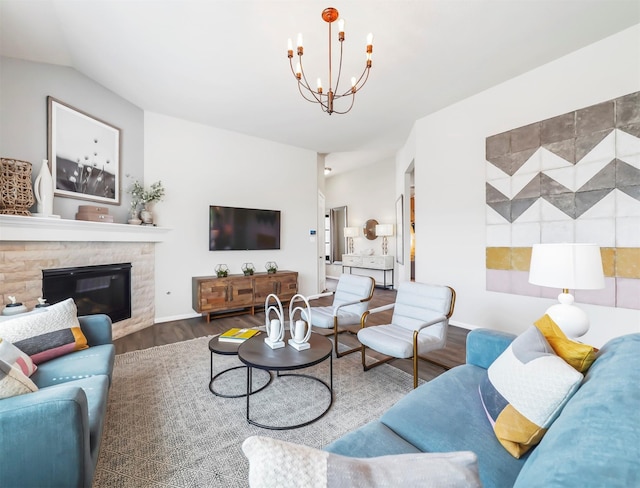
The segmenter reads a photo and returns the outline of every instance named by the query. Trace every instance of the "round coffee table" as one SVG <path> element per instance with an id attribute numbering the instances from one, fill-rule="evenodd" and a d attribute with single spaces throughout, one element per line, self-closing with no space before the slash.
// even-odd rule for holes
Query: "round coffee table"
<path id="1" fill-rule="evenodd" d="M 247 367 L 247 385 L 246 418 L 248 423 L 262 428 L 274 430 L 283 430 L 299 428 L 310 424 L 318 420 L 328 412 L 333 403 L 333 367 L 332 360 L 333 344 L 328 338 L 313 332 L 309 340 L 310 348 L 303 351 L 299 351 L 288 345 L 279 349 L 272 349 L 265 344 L 263 336 L 253 337 L 242 343 L 237 351 L 238 357 Z M 314 418 L 294 425 L 284 426 L 276 426 L 263 424 L 250 419 L 250 387 L 252 383 L 253 368 L 277 372 L 277 377 L 294 376 L 309 378 L 318 382 L 326 387 L 330 396 L 330 402 L 326 409 Z M 317 377 L 300 373 L 290 373 L 282 374 L 281 371 L 292 371 L 310 367 L 318 364 L 328 359 L 330 363 L 330 373 L 329 383 Z M 286 344 L 290 336 L 288 331 L 284 340 Z"/>
<path id="2" fill-rule="evenodd" d="M 219 336 L 215 336 L 209 342 L 209 348 L 211 356 L 210 362 L 211 380 L 210 378 L 209 389 L 214 395 L 225 398 L 235 398 L 244 397 L 246 393 L 230 395 L 221 393 L 214 388 L 214 381 L 224 374 L 237 369 L 245 368 L 245 365 L 241 365 L 228 368 L 214 375 L 214 354 L 221 355 L 234 356 L 238 354 L 238 348 L 243 343 L 239 343 L 219 341 Z M 267 371 L 269 378 L 265 384 L 259 388 L 250 392 L 249 394 L 253 394 L 258 392 L 267 387 L 271 382 L 273 377 L 270 371 Z M 259 333 L 258 337 L 263 337 L 265 336 Z"/>

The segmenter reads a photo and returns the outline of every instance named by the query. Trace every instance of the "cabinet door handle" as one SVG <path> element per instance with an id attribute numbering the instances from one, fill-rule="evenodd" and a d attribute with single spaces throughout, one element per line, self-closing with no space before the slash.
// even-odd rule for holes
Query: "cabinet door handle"
<path id="1" fill-rule="evenodd" d="M 231 302 L 232 300 L 233 302 L 233 286 L 229 284 L 228 291 L 227 301 Z"/>

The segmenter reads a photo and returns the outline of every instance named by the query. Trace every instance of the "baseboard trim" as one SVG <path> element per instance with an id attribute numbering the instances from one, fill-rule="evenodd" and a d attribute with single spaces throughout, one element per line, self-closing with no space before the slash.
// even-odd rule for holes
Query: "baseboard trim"
<path id="1" fill-rule="evenodd" d="M 189 314 L 184 314 L 165 317 L 154 317 L 154 324 L 188 319 L 200 317 L 203 315 L 196 313 L 191 313 Z"/>

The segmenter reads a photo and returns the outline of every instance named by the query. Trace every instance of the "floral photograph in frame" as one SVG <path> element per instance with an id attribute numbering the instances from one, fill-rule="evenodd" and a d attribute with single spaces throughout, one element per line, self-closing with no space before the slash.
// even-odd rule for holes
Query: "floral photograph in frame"
<path id="1" fill-rule="evenodd" d="M 120 129 L 49 96 L 48 101 L 48 157 L 54 182 L 54 195 L 117 205 L 120 205 Z"/>

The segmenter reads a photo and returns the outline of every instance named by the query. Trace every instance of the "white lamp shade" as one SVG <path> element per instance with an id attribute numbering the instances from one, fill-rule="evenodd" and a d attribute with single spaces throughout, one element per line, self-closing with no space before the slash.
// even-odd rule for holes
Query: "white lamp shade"
<path id="1" fill-rule="evenodd" d="M 393 234 L 393 225 L 391 224 L 379 224 L 375 226 L 375 231 L 377 236 L 392 236 Z"/>
<path id="2" fill-rule="evenodd" d="M 530 265 L 529 282 L 536 285 L 555 288 L 581 290 L 604 288 L 604 278 L 601 255 L 599 246 L 595 244 L 571 243 L 550 243 L 533 245 Z"/>
<path id="3" fill-rule="evenodd" d="M 344 230 L 344 236 L 354 238 L 352 237 L 357 237 L 360 235 L 361 229 L 357 227 L 345 227 Z"/>

